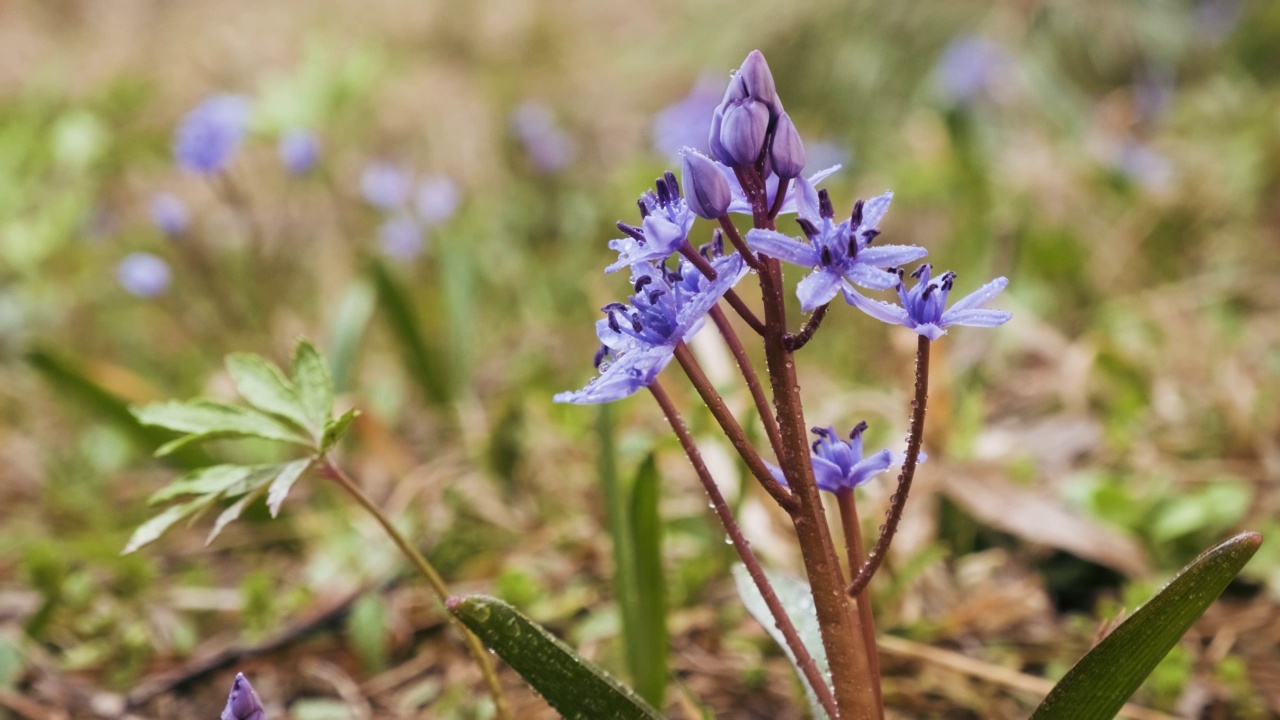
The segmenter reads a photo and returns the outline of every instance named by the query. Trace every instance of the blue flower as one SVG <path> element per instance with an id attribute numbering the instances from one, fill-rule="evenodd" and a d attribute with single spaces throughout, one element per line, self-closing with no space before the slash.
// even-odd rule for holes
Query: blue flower
<path id="1" fill-rule="evenodd" d="M 305 175 L 313 169 L 319 157 L 319 144 L 313 133 L 303 129 L 294 129 L 283 134 L 279 140 L 278 150 L 282 163 L 288 172 L 297 176 Z"/>
<path id="2" fill-rule="evenodd" d="M 265 710 L 259 697 L 243 674 L 237 673 L 225 707 L 220 716 L 220 720 L 266 720 Z"/>
<path id="3" fill-rule="evenodd" d="M 218 94 L 206 99 L 184 117 L 179 126 L 175 137 L 174 152 L 177 163 L 186 170 L 205 175 L 214 174 L 224 170 L 241 143 L 247 130 L 250 108 L 248 99 L 240 95 Z"/>
<path id="4" fill-rule="evenodd" d="M 116 272 L 118 282 L 127 292 L 138 297 L 150 298 L 163 294 L 169 288 L 171 281 L 171 272 L 168 264 L 161 258 L 153 254 L 142 252 L 136 252 L 128 255 L 117 265 Z"/>
<path id="5" fill-rule="evenodd" d="M 687 261 L 682 259 L 674 272 L 661 264 L 641 263 L 632 267 L 633 294 L 629 304 L 612 303 L 601 308 L 606 317 L 597 322 L 597 335 L 602 344 L 595 356 L 595 365 L 601 373 L 581 390 L 557 394 L 554 401 L 579 404 L 597 404 L 622 399 L 649 385 L 670 361 L 678 344 L 690 338 L 701 327 L 704 316 L 724 294 L 746 274 L 748 268 L 737 253 L 712 261 L 717 276 L 714 281 L 709 280 Z"/>
<path id="6" fill-rule="evenodd" d="M 868 427 L 866 422 L 860 422 L 852 430 L 847 441 L 839 437 L 832 427 L 816 427 L 811 430 L 819 438 L 812 443 L 811 461 L 817 486 L 821 490 L 836 493 L 843 489 L 852 489 L 865 484 L 872 478 L 902 460 L 886 449 L 864 457 L 862 435 Z M 782 485 L 787 485 L 781 469 L 771 465 L 770 469 L 775 479 Z M 919 457 L 920 462 L 926 461 L 927 457 L 922 451 Z"/>
<path id="7" fill-rule="evenodd" d="M 619 259 L 605 269 L 606 273 L 612 273 L 622 268 L 648 262 L 661 262 L 680 247 L 686 240 L 696 218 L 680 192 L 680 187 L 673 173 L 667 172 L 655 182 L 655 191 L 646 191 L 638 201 L 643 220 L 639 228 L 619 222 L 618 226 L 628 237 L 611 240 L 608 246 L 619 253 Z"/>
<path id="8" fill-rule="evenodd" d="M 418 257 L 424 249 L 424 239 L 422 229 L 415 219 L 406 213 L 400 213 L 384 221 L 378 228 L 378 234 L 381 245 L 385 253 L 394 258 L 404 260 L 412 260 Z"/>
<path id="9" fill-rule="evenodd" d="M 921 247 L 892 245 L 867 247 L 879 233 L 877 225 L 887 211 L 892 198 L 892 191 L 865 202 L 858 200 L 850 218 L 838 223 L 833 222 L 834 211 L 825 190 L 816 193 L 809 181 L 797 180 L 798 220 L 809 242 L 803 243 L 775 231 L 754 229 L 747 234 L 747 244 L 757 252 L 815 270 L 798 284 L 797 294 L 806 312 L 832 301 L 846 280 L 871 289 L 888 289 L 898 282 L 897 276 L 883 269 L 921 258 L 928 253 Z"/>
<path id="10" fill-rule="evenodd" d="M 953 40 L 942 53 L 935 69 L 935 81 L 938 94 L 950 105 L 964 105 L 970 103 L 997 87 L 1001 74 L 1010 61 L 1007 51 L 1001 46 L 989 40 L 976 36 L 962 36 Z"/>
<path id="11" fill-rule="evenodd" d="M 385 210 L 395 209 L 406 203 L 412 188 L 413 179 L 410 173 L 402 167 L 387 162 L 377 162 L 367 166 L 362 173 L 360 183 L 362 193 L 366 201 L 375 207 Z"/>
<path id="12" fill-rule="evenodd" d="M 162 233 L 171 238 L 177 238 L 185 234 L 189 225 L 189 213 L 185 203 L 175 195 L 166 192 L 157 194 L 152 197 L 149 208 L 150 216 L 153 223 Z"/>
<path id="13" fill-rule="evenodd" d="M 415 198 L 415 207 L 419 217 L 426 226 L 431 227 L 447 222 L 456 212 L 463 196 L 456 183 L 447 176 L 438 174 L 426 177 L 420 181 Z"/>
<path id="14" fill-rule="evenodd" d="M 576 148 L 571 137 L 558 126 L 551 110 L 547 105 L 537 101 L 526 101 L 513 113 L 511 121 L 514 132 L 526 151 L 535 170 L 545 174 L 553 174 L 564 170 L 576 157 Z"/>
<path id="15" fill-rule="evenodd" d="M 899 278 L 897 289 L 901 306 L 867 298 L 848 285 L 843 288 L 846 301 L 873 317 L 887 323 L 902 325 L 931 340 L 937 340 L 952 325 L 983 327 L 996 327 L 1006 322 L 1012 317 L 1010 312 L 981 308 L 984 304 L 1001 292 L 1008 284 L 1007 278 L 999 277 L 958 301 L 949 309 L 944 309 L 956 275 L 949 271 L 934 279 L 930 278 L 931 266 L 923 263 L 912 275 L 919 281 L 909 292 L 901 280 L 902 271 L 898 270 Z"/>

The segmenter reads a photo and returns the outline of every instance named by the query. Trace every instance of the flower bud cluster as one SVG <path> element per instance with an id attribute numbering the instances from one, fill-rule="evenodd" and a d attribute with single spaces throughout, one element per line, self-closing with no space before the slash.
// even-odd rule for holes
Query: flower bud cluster
<path id="1" fill-rule="evenodd" d="M 709 141 L 712 157 L 727 166 L 735 168 L 764 164 L 781 178 L 790 179 L 798 176 L 806 164 L 803 144 L 777 93 L 773 77 L 763 55 L 757 50 L 750 53 L 730 82 L 720 104 L 714 111 Z"/>

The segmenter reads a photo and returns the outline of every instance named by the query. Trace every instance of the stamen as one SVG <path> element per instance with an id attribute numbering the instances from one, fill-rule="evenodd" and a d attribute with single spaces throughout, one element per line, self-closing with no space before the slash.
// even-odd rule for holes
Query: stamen
<path id="1" fill-rule="evenodd" d="M 827 190 L 824 188 L 818 191 L 820 217 L 829 219 L 834 217 L 834 209 Z"/>
<path id="2" fill-rule="evenodd" d="M 915 271 L 913 271 L 910 276 L 916 279 L 920 279 L 923 273 L 931 271 L 931 265 L 927 263 L 920 265 Z"/>
<path id="3" fill-rule="evenodd" d="M 848 249 L 847 253 L 850 258 L 856 257 L 858 250 L 857 240 L 856 235 L 850 237 L 848 245 Z"/>
<path id="4" fill-rule="evenodd" d="M 875 238 L 881 234 L 881 231 L 877 229 L 870 229 L 862 232 L 862 237 L 866 244 L 870 244 Z"/>
<path id="5" fill-rule="evenodd" d="M 805 234 L 807 238 L 811 239 L 817 236 L 819 232 L 815 225 L 809 220 L 802 218 L 797 218 L 797 222 Z"/>
<path id="6" fill-rule="evenodd" d="M 636 280 L 634 286 L 634 292 L 638 294 L 646 286 L 653 282 L 653 277 L 650 275 L 643 275 Z"/>
<path id="7" fill-rule="evenodd" d="M 643 326 L 638 313 L 633 313 L 629 318 L 632 327 L 634 331 L 639 332 L 643 330 Z"/>
<path id="8" fill-rule="evenodd" d="M 663 173 L 669 189 L 672 201 L 680 199 L 680 187 L 675 175 L 670 170 Z"/>
<path id="9" fill-rule="evenodd" d="M 832 256 L 829 248 L 824 245 L 821 250 L 820 257 L 821 266 L 830 266 L 832 263 Z"/>
<path id="10" fill-rule="evenodd" d="M 598 370 L 603 361 L 610 351 L 608 347 L 602 344 L 595 352 L 593 360 L 593 367 Z"/>
<path id="11" fill-rule="evenodd" d="M 666 293 L 666 291 L 662 289 L 657 289 L 649 292 L 648 298 L 650 305 L 654 305 L 660 297 Z"/>
<path id="12" fill-rule="evenodd" d="M 627 307 L 625 304 L 618 302 L 611 302 L 602 307 L 601 306 L 601 311 L 607 313 L 618 311 L 625 311 Z"/>
<path id="13" fill-rule="evenodd" d="M 637 200 L 637 205 L 639 209 L 642 219 L 647 218 L 649 214 L 649 209 L 643 197 Z"/>
<path id="14" fill-rule="evenodd" d="M 724 257 L 724 232 L 720 229 L 715 229 L 713 235 L 711 243 L 714 249 L 714 253 L 715 257 Z"/>
<path id="15" fill-rule="evenodd" d="M 655 182 L 659 203 L 660 205 L 664 206 L 670 203 L 670 192 L 668 188 L 666 180 L 663 178 L 658 178 Z"/>
<path id="16" fill-rule="evenodd" d="M 855 425 L 850 434 L 850 440 L 855 440 L 859 438 L 861 434 L 867 430 L 868 426 L 867 421 L 861 421 L 856 425 Z"/>
<path id="17" fill-rule="evenodd" d="M 855 202 L 851 216 L 850 221 L 853 228 L 859 227 L 863 218 L 863 211 L 865 202 L 862 198 Z"/>
<path id="18" fill-rule="evenodd" d="M 608 314 L 608 326 L 615 332 L 621 333 L 621 329 L 617 319 L 617 314 L 611 310 Z"/>
<path id="19" fill-rule="evenodd" d="M 949 292 L 952 289 L 954 281 L 957 277 L 955 272 L 951 271 L 948 271 L 940 278 L 942 289 Z"/>
<path id="20" fill-rule="evenodd" d="M 645 244 L 645 238 L 641 229 L 627 224 L 619 220 L 616 224 L 617 228 L 622 232 L 642 244 Z"/>

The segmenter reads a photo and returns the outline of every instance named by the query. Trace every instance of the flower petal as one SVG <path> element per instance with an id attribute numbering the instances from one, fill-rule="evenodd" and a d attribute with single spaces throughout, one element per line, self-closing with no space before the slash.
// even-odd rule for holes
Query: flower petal
<path id="1" fill-rule="evenodd" d="M 897 305 L 867 298 L 846 284 L 843 288 L 843 293 L 847 302 L 872 317 L 886 323 L 911 327 L 908 315 L 905 309 Z"/>
<path id="2" fill-rule="evenodd" d="M 712 263 L 718 278 L 707 283 L 678 310 L 676 321 L 677 330 L 672 333 L 672 348 L 676 341 L 685 337 L 725 293 L 735 285 L 749 271 L 741 255 L 735 253 Z"/>
<path id="3" fill-rule="evenodd" d="M 845 486 L 845 477 L 841 468 L 836 464 L 815 454 L 811 459 L 816 482 L 819 489 L 834 493 Z"/>
<path id="4" fill-rule="evenodd" d="M 797 287 L 797 296 L 800 300 L 802 309 L 807 312 L 830 302 L 840 290 L 842 279 L 840 275 L 828 268 L 815 271 L 801 280 Z"/>
<path id="5" fill-rule="evenodd" d="M 977 290 L 954 303 L 950 309 L 951 313 L 980 307 L 1000 293 L 1009 284 L 1006 277 L 998 277 Z"/>
<path id="6" fill-rule="evenodd" d="M 863 485 L 873 477 L 889 468 L 893 463 L 893 455 L 889 450 L 885 449 L 877 453 L 868 456 L 853 466 L 848 478 L 848 482 L 851 487 L 857 487 Z"/>
<path id="7" fill-rule="evenodd" d="M 891 190 L 866 202 L 863 209 L 863 217 L 858 229 L 860 234 L 864 231 L 877 228 L 879 222 L 887 212 L 894 195 Z"/>
<path id="8" fill-rule="evenodd" d="M 938 325 L 931 323 L 923 323 L 910 328 L 920 335 L 926 337 L 931 341 L 935 341 L 943 335 L 946 334 L 946 330 Z"/>
<path id="9" fill-rule="evenodd" d="M 876 290 L 883 290 L 891 288 L 899 283 L 898 275 L 858 262 L 847 267 L 845 276 L 849 281 L 866 288 Z"/>
<path id="10" fill-rule="evenodd" d="M 955 325 L 978 327 L 995 327 L 1003 324 L 1011 319 L 1012 314 L 1006 311 L 992 309 L 977 308 L 958 311 L 952 310 L 945 311 L 940 320 L 941 325 L 945 327 Z"/>
<path id="11" fill-rule="evenodd" d="M 823 224 L 820 212 L 818 194 L 813 185 L 803 178 L 796 178 L 795 183 L 794 198 L 798 217 L 808 221 L 819 227 Z"/>
<path id="12" fill-rule="evenodd" d="M 917 246 L 893 245 L 884 245 L 864 248 L 859 250 L 856 257 L 858 262 L 880 268 L 895 267 L 926 257 L 928 250 Z"/>
<path id="13" fill-rule="evenodd" d="M 797 206 L 795 188 L 795 183 L 791 183 L 788 188 L 788 192 L 780 209 L 779 214 L 788 214 L 797 212 Z M 810 185 L 815 187 L 821 182 L 831 175 L 840 170 L 842 166 L 837 164 L 808 176 L 807 181 Z M 745 212 L 750 212 L 749 204 Z M 772 193 L 770 197 L 771 203 L 773 198 Z"/>
<path id="14" fill-rule="evenodd" d="M 578 404 L 600 404 L 624 398 L 649 385 L 673 357 L 674 347 L 666 345 L 658 345 L 632 350 L 606 368 L 604 372 L 578 391 L 560 393 L 554 396 L 554 402 Z"/>
<path id="15" fill-rule="evenodd" d="M 749 247 L 758 252 L 781 260 L 808 268 L 816 266 L 819 261 L 818 253 L 811 244 L 802 242 L 778 232 L 761 229 L 752 229 L 747 234 L 746 240 Z"/>

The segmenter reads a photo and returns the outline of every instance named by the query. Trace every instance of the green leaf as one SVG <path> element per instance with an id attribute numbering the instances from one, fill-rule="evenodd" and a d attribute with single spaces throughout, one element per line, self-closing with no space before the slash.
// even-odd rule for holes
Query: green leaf
<path id="1" fill-rule="evenodd" d="M 188 443 L 208 439 L 228 437 L 253 437 L 296 444 L 311 448 L 313 441 L 301 432 L 269 416 L 255 410 L 204 400 L 186 402 L 173 401 L 154 404 L 134 409 L 134 414 L 143 424 L 162 427 L 192 435 L 164 445 L 157 453 L 164 454 Z"/>
<path id="2" fill-rule="evenodd" d="M 214 525 L 206 539 L 205 546 L 209 546 L 225 527 L 240 516 L 249 503 L 260 494 L 256 492 L 246 494 L 224 510 L 215 521 Z"/>
<path id="3" fill-rule="evenodd" d="M 291 365 L 292 380 L 297 389 L 301 404 L 310 423 L 308 427 L 323 428 L 332 418 L 334 395 L 334 389 L 327 365 L 318 350 L 308 341 L 300 340 L 295 349 Z"/>
<path id="4" fill-rule="evenodd" d="M 346 631 L 352 646 L 364 669 L 375 673 L 384 670 L 389 664 L 390 657 L 389 648 L 390 622 L 388 609 L 383 598 L 376 590 L 360 596 L 355 602 L 346 620 Z"/>
<path id="5" fill-rule="evenodd" d="M 197 469 L 179 477 L 152 495 L 148 502 L 153 505 L 184 495 L 211 495 L 218 496 L 226 493 L 246 481 L 260 467 L 226 464 Z"/>
<path id="6" fill-rule="evenodd" d="M 360 414 L 358 410 L 350 409 L 337 418 L 331 420 L 325 424 L 322 437 L 320 449 L 321 453 L 327 452 L 345 435 L 354 419 Z"/>
<path id="7" fill-rule="evenodd" d="M 829 677 L 829 666 L 821 636 L 820 628 L 809 585 L 802 580 L 786 575 L 765 571 L 766 576 L 785 612 L 792 622 L 801 641 L 812 656 L 821 677 Z M 804 687 L 812 715 L 817 720 L 824 720 L 828 717 L 804 674 L 800 670 L 793 653 L 775 622 L 769 609 L 745 565 L 738 563 L 733 566 L 732 571 L 739 595 L 749 612 L 783 650 L 795 669 Z"/>
<path id="8" fill-rule="evenodd" d="M 452 613 L 515 670 L 567 720 L 600 720 L 659 719 L 660 714 L 632 691 L 611 677 L 602 669 L 583 658 L 540 626 L 500 600 L 483 596 L 466 596 L 449 598 L 447 606 Z"/>
<path id="9" fill-rule="evenodd" d="M 282 504 L 293 486 L 305 471 L 310 467 L 312 460 L 308 458 L 281 465 L 278 472 L 270 484 L 267 494 L 267 504 L 272 517 L 276 517 Z"/>
<path id="10" fill-rule="evenodd" d="M 447 366 L 437 348 L 430 347 L 422 331 L 422 326 L 408 296 L 395 280 L 384 264 L 375 261 L 372 265 L 372 274 L 381 306 L 385 311 L 393 333 L 400 345 L 409 374 L 421 387 L 428 400 L 439 406 L 446 406 L 452 398 L 452 385 L 448 377 Z"/>
<path id="11" fill-rule="evenodd" d="M 139 526 L 132 535 L 121 554 L 125 555 L 129 554 L 159 538 L 167 529 L 177 522 L 212 502 L 214 498 L 207 496 L 203 496 L 187 502 L 172 506 Z"/>
<path id="12" fill-rule="evenodd" d="M 662 529 L 659 511 L 659 484 L 655 458 L 651 452 L 642 464 L 632 485 L 630 508 L 630 530 L 634 566 L 628 570 L 635 576 L 635 615 L 626 639 L 630 667 L 637 690 L 652 705 L 663 706 L 667 679 L 667 659 L 668 637 L 666 623 L 666 589 L 662 563 Z"/>
<path id="13" fill-rule="evenodd" d="M 1165 588 L 1122 623 L 1079 661 L 1053 689 L 1032 715 L 1032 720 L 1111 720 L 1162 659 L 1235 577 L 1262 544 L 1261 534 L 1247 532 L 1230 539 L 1205 552 L 1180 572 Z"/>
<path id="14" fill-rule="evenodd" d="M 329 333 L 329 354 L 335 391 L 343 392 L 349 389 L 359 352 L 363 347 L 362 339 L 377 303 L 377 295 L 372 285 L 367 280 L 361 279 L 353 283 L 348 289 L 337 311 Z"/>
<path id="15" fill-rule="evenodd" d="M 226 366 L 239 394 L 252 406 L 263 412 L 288 420 L 301 429 L 317 432 L 322 425 L 313 422 L 302 402 L 297 388 L 276 366 L 259 356 L 246 353 L 233 353 L 226 358 Z"/>

